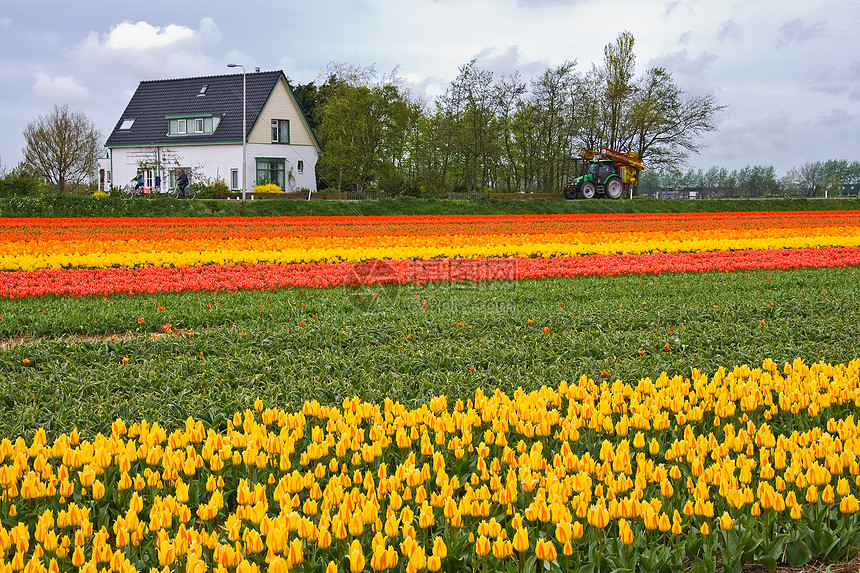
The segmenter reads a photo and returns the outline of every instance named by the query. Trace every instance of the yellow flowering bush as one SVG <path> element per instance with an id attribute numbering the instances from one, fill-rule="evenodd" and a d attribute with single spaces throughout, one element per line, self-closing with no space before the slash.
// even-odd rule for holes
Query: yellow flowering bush
<path id="1" fill-rule="evenodd" d="M 268 184 L 260 185 L 256 185 L 253 189 L 252 193 L 282 193 L 283 191 L 279 186 L 275 184 L 270 183 Z"/>

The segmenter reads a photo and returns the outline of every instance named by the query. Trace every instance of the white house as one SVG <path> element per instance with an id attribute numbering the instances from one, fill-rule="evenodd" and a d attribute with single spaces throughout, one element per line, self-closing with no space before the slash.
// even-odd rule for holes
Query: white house
<path id="1" fill-rule="evenodd" d="M 282 71 L 146 81 L 141 82 L 106 142 L 107 154 L 100 167 L 100 188 L 126 185 L 139 169 L 143 171 L 148 187 L 164 190 L 174 187 L 179 168 L 185 169 L 191 176 L 192 182 L 223 180 L 231 190 L 250 192 L 256 184 L 275 183 L 285 191 L 316 190 L 315 166 L 320 152 L 320 147 Z M 246 107 L 245 160 L 247 172 L 243 174 L 243 99 Z M 243 98 L 243 74 L 246 82 L 246 94 Z"/>

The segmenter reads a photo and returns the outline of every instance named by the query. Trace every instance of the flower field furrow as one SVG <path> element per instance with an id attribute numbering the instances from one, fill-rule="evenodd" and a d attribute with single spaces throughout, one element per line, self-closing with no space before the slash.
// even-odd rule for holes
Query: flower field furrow
<path id="1" fill-rule="evenodd" d="M 56 295 L 84 296 L 97 295 L 252 289 L 257 290 L 291 286 L 306 287 L 327 287 L 357 284 L 391 283 L 398 284 L 440 282 L 507 280 L 594 275 L 651 274 L 666 272 L 687 272 L 840 267 L 860 265 L 860 248 L 854 247 L 811 249 L 718 251 L 540 258 L 529 257 L 371 261 L 366 266 L 350 263 L 270 264 L 221 264 L 191 266 L 172 266 L 91 269 L 87 268 L 50 269 L 0 272 L 0 296 L 11 299 L 31 296 Z"/>
<path id="2" fill-rule="evenodd" d="M 15 255 L 0 256 L 0 269 L 32 271 L 49 268 L 129 268 L 147 266 L 170 266 L 321 263 L 356 262 L 366 260 L 383 259 L 389 261 L 467 258 L 534 257 L 540 258 L 659 253 L 673 253 L 742 250 L 780 250 L 860 246 L 860 234 L 850 239 L 839 237 L 799 237 L 791 239 L 751 240 L 735 240 L 731 239 L 668 241 L 585 243 L 569 242 L 523 243 L 511 244 L 507 238 L 498 243 L 491 237 L 458 245 L 441 245 L 426 241 L 407 241 L 398 246 L 386 245 L 375 246 L 350 244 L 342 247 L 309 246 L 304 248 L 298 245 L 285 246 L 269 245 L 239 250 L 227 247 L 207 250 L 148 250 L 142 247 L 140 251 L 130 252 Z"/>
<path id="3" fill-rule="evenodd" d="M 619 215 L 459 217 L 343 217 L 328 219 L 320 217 L 195 219 L 188 218 L 95 220 L 87 219 L 6 219 L 0 233 L 0 270 L 34 270 L 38 268 L 128 266 L 146 264 L 189 265 L 187 253 L 202 253 L 199 264 L 219 263 L 219 252 L 228 251 L 233 262 L 332 262 L 382 257 L 378 255 L 363 256 L 361 249 L 388 249 L 383 258 L 413 258 L 491 256 L 574 256 L 582 254 L 754 248 L 785 248 L 835 246 L 856 246 L 860 232 L 860 218 L 854 212 L 770 213 L 703 215 L 699 214 L 659 215 Z M 247 251 L 262 252 L 275 251 L 304 253 L 304 257 L 257 259 Z M 151 254 L 152 260 L 145 260 L 143 254 Z M 438 247 L 443 251 L 426 252 Z"/>
<path id="4" fill-rule="evenodd" d="M 313 252 L 318 259 L 335 258 L 344 250 L 379 248 L 417 251 L 443 246 L 449 249 L 468 248 L 481 245 L 499 251 L 522 248 L 538 252 L 543 245 L 553 247 L 569 245 L 573 252 L 585 250 L 604 249 L 622 253 L 635 252 L 697 250 L 720 250 L 712 247 L 734 242 L 742 249 L 757 244 L 762 248 L 795 248 L 799 244 L 806 246 L 857 246 L 860 242 L 860 226 L 805 229 L 798 228 L 774 230 L 725 230 L 713 234 L 691 231 L 616 233 L 523 233 L 471 235 L 387 235 L 360 237 L 345 242 L 331 236 L 313 237 L 226 238 L 200 237 L 189 239 L 166 238 L 148 241 L 136 239 L 95 240 L 91 238 L 41 240 L 9 244 L 10 249 L 0 264 L 10 267 L 41 256 L 47 261 L 65 256 L 91 256 L 90 263 L 98 256 L 127 254 L 130 258 L 145 253 L 179 254 L 191 252 L 301 250 Z"/>
<path id="5" fill-rule="evenodd" d="M 807 365 L 799 359 L 780 368 L 770 359 L 755 368 L 742 365 L 707 374 L 598 382 L 586 377 L 530 392 L 476 391 L 468 400 L 437 396 L 415 409 L 396 402 L 371 403 L 348 397 L 337 407 L 308 400 L 296 412 L 267 407 L 261 401 L 212 428 L 189 417 L 183 428 L 167 431 L 156 422 L 115 420 L 109 434 L 85 439 L 76 431 L 49 442 L 42 428 L 31 442 L 0 440 L 0 566 L 1 570 L 222 571 L 352 571 L 522 570 L 525 562 L 561 573 L 604 562 L 613 569 L 679 570 L 690 553 L 739 569 L 742 561 L 796 550 L 797 531 L 817 531 L 814 554 L 839 554 L 850 549 L 860 527 L 860 427 L 854 417 L 860 402 L 860 363 Z"/>
<path id="6" fill-rule="evenodd" d="M 541 215 L 455 216 L 291 217 L 152 218 L 78 219 L 5 219 L 0 232 L 0 240 L 23 240 L 29 237 L 66 239 L 84 234 L 98 239 L 172 237 L 187 239 L 201 236 L 262 238 L 274 236 L 300 237 L 321 236 L 348 237 L 352 236 L 436 234 L 445 235 L 498 233 L 593 232 L 621 233 L 651 231 L 655 229 L 684 231 L 693 229 L 703 231 L 728 228 L 743 229 L 807 228 L 833 226 L 857 226 L 860 219 L 855 211 L 829 211 L 825 212 L 779 212 L 721 213 Z"/>
<path id="7" fill-rule="evenodd" d="M 780 217 L 718 217 L 713 220 L 696 217 L 565 217 L 543 216 L 490 218 L 434 218 L 377 217 L 368 225 L 360 219 L 331 223 L 318 218 L 230 220 L 224 223 L 186 219 L 130 219 L 109 225 L 106 221 L 98 229 L 112 229 L 112 234 L 94 233 L 89 220 L 63 220 L 39 223 L 32 220 L 11 220 L 0 243 L 0 270 L 34 271 L 45 268 L 108 268 L 112 267 L 319 263 L 355 262 L 374 259 L 400 260 L 441 258 L 518 257 L 576 257 L 581 255 L 843 247 L 860 247 L 860 222 L 854 214 L 812 213 L 800 218 L 791 212 Z M 624 220 L 636 222 L 640 229 L 617 230 L 613 224 Z M 684 220 L 685 228 L 677 228 L 678 219 Z M 441 231 L 458 226 L 458 233 Z M 340 235 L 336 230 L 351 229 Z"/>

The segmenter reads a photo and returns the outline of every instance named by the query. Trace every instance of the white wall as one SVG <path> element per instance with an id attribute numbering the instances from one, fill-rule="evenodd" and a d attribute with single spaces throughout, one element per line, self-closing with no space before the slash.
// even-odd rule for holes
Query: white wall
<path id="1" fill-rule="evenodd" d="M 112 176 L 112 186 L 122 187 L 134 177 L 141 162 L 155 164 L 159 160 L 161 167 L 161 183 L 164 190 L 168 185 L 168 169 L 182 167 L 191 168 L 190 175 L 192 182 L 221 179 L 230 185 L 230 169 L 238 169 L 241 178 L 242 166 L 242 145 L 209 145 L 207 146 L 175 146 L 155 148 L 114 148 L 107 163 Z M 293 189 L 285 190 L 306 189 L 316 191 L 315 170 L 318 154 L 314 145 L 247 144 L 247 157 L 246 192 L 252 191 L 256 177 L 256 157 L 284 158 L 286 169 L 292 169 L 294 178 Z M 303 173 L 298 173 L 297 164 L 300 159 L 304 162 Z"/>
<path id="2" fill-rule="evenodd" d="M 254 144 L 248 143 L 247 148 L 248 192 L 253 188 L 256 177 L 256 157 L 279 158 L 285 158 L 285 171 L 292 169 L 294 180 L 291 189 L 286 189 L 287 192 L 297 189 L 310 189 L 316 192 L 315 170 L 318 154 L 315 147 L 311 145 L 306 146 L 275 144 Z M 304 162 L 303 173 L 298 173 L 297 166 L 300 160 Z M 239 166 L 241 171 L 241 145 L 239 151 Z"/>

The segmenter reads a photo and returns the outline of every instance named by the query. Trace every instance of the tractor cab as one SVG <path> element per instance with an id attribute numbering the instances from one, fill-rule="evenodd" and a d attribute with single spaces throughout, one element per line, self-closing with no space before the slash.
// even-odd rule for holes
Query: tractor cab
<path id="1" fill-rule="evenodd" d="M 645 167 L 634 153 L 619 153 L 603 148 L 600 153 L 583 150 L 581 162 L 582 167 L 581 174 L 566 185 L 563 190 L 564 196 L 568 199 L 574 199 L 578 197 L 589 199 L 599 195 L 613 199 L 620 199 L 631 187 L 636 185 L 638 172 Z"/>
<path id="2" fill-rule="evenodd" d="M 587 164 L 584 174 L 586 176 L 591 176 L 591 180 L 595 181 L 599 186 L 603 186 L 610 175 L 619 175 L 618 169 L 611 160 L 599 160 L 597 161 L 593 161 Z"/>

